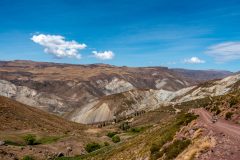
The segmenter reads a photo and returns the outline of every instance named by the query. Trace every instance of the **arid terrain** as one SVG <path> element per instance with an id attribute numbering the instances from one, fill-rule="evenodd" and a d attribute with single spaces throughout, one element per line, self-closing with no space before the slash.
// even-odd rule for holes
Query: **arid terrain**
<path id="1" fill-rule="evenodd" d="M 240 129 L 240 82 L 240 74 L 223 71 L 199 71 L 153 67 L 139 68 L 119 67 L 101 64 L 87 65 L 73 65 L 26 61 L 0 62 L 0 123 L 0 159 L 4 160 L 30 158 L 38 160 L 50 159 L 75 160 L 89 159 L 94 160 L 107 160 L 136 159 L 153 160 L 162 159 L 166 160 L 174 159 L 183 160 L 224 159 L 237 160 L 240 155 L 239 145 Z M 213 122 L 214 118 L 218 118 Z"/>
<path id="2" fill-rule="evenodd" d="M 109 99 L 111 100 L 111 95 L 136 90 L 135 94 L 140 94 L 145 97 L 152 94 L 152 90 L 176 91 L 190 86 L 205 82 L 207 80 L 223 78 L 232 74 L 232 72 L 222 71 L 206 71 L 175 69 L 169 69 L 165 67 L 142 67 L 138 68 L 128 67 L 120 67 L 102 64 L 82 65 L 61 64 L 44 62 L 22 61 L 2 61 L 0 64 L 0 95 L 9 97 L 28 105 L 37 107 L 41 109 L 64 117 L 71 120 L 75 118 L 71 114 L 85 110 L 84 113 L 88 111 L 91 106 L 98 103 L 104 99 Z M 77 122 L 83 123 L 96 122 L 109 119 L 109 116 L 112 116 L 116 113 L 110 113 L 106 117 L 93 119 L 83 118 Z M 104 110 L 112 112 L 112 107 L 106 106 Z M 148 91 L 143 93 L 142 90 Z"/>

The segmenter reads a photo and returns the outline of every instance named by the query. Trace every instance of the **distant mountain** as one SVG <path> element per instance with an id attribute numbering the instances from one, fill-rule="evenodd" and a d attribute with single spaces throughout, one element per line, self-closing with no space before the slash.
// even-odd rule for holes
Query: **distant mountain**
<path id="1" fill-rule="evenodd" d="M 175 71 L 186 78 L 191 79 L 193 79 L 197 81 L 197 80 L 200 81 L 206 81 L 216 79 L 221 79 L 228 76 L 233 74 L 233 72 L 221 70 L 194 70 L 178 69 L 172 69 Z"/>
<path id="2" fill-rule="evenodd" d="M 206 71 L 196 70 L 174 69 L 170 69 L 166 67 L 120 67 L 104 64 L 77 65 L 42 62 L 24 61 L 19 60 L 17 61 L 0 61 L 0 95 L 12 98 L 25 104 L 39 108 L 46 111 L 72 119 L 77 111 L 83 114 L 90 109 L 86 107 L 91 106 L 99 100 L 109 95 L 114 95 L 127 92 L 133 90 L 139 91 L 142 90 L 164 90 L 163 97 L 166 92 L 173 92 L 188 87 L 202 83 L 208 80 L 218 79 L 232 74 L 231 72 L 225 71 Z M 143 92 L 142 97 L 148 97 L 151 92 L 146 94 Z M 103 118 L 98 119 L 96 115 L 96 120 L 107 120 Z M 89 122 L 96 122 L 90 118 L 91 119 L 86 121 Z M 113 102 L 110 108 L 111 108 L 115 105 Z M 101 112 L 105 112 L 105 110 L 100 110 Z M 81 120 L 80 122 L 87 122 Z"/>

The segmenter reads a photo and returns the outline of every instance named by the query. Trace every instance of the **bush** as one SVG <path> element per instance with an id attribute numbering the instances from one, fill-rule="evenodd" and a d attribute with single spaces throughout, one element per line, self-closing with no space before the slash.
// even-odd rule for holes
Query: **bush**
<path id="1" fill-rule="evenodd" d="M 36 136 L 31 134 L 29 134 L 25 136 L 24 139 L 25 143 L 28 145 L 34 145 L 36 142 Z"/>
<path id="2" fill-rule="evenodd" d="M 164 149 L 163 154 L 164 152 L 166 156 L 165 158 L 166 160 L 170 160 L 176 158 L 181 152 L 185 150 L 191 142 L 190 140 L 177 140 L 175 141 L 171 144 L 171 145 Z"/>
<path id="3" fill-rule="evenodd" d="M 131 128 L 131 130 L 130 131 L 134 133 L 138 133 L 142 131 L 143 131 L 144 128 L 142 127 L 134 127 L 136 128 Z"/>
<path id="4" fill-rule="evenodd" d="M 115 143 L 121 142 L 120 141 L 120 137 L 116 135 L 112 137 L 112 141 Z"/>
<path id="5" fill-rule="evenodd" d="M 101 145 L 95 142 L 94 142 L 87 144 L 85 148 L 86 151 L 90 153 L 91 152 L 92 152 L 101 148 Z"/>
<path id="6" fill-rule="evenodd" d="M 108 142 L 104 142 L 104 146 L 109 146 L 110 144 Z"/>
<path id="7" fill-rule="evenodd" d="M 221 112 L 220 108 L 219 110 L 216 111 L 216 115 L 220 114 Z"/>
<path id="8" fill-rule="evenodd" d="M 233 113 L 231 112 L 227 112 L 225 116 L 226 121 L 227 120 L 232 118 Z"/>
<path id="9" fill-rule="evenodd" d="M 26 155 L 27 156 L 24 156 L 22 160 L 34 160 L 34 158 L 30 156 Z"/>
<path id="10" fill-rule="evenodd" d="M 211 110 L 211 112 L 218 112 L 216 111 L 220 110 L 218 106 L 214 106 Z"/>
<path id="11" fill-rule="evenodd" d="M 151 154 L 153 154 L 157 153 L 160 149 L 160 148 L 157 144 L 153 143 L 150 149 Z"/>
<path id="12" fill-rule="evenodd" d="M 116 132 L 110 132 L 106 135 L 110 138 L 111 138 L 117 134 Z"/>
<path id="13" fill-rule="evenodd" d="M 234 98 L 231 98 L 229 102 L 230 106 L 231 107 L 237 104 L 239 100 L 238 101 L 237 97 L 232 97 Z"/>
<path id="14" fill-rule="evenodd" d="M 118 127 L 121 129 L 125 131 L 129 129 L 130 127 L 128 123 L 129 122 L 125 122 L 123 123 Z"/>
<path id="15" fill-rule="evenodd" d="M 6 140 L 5 143 L 7 145 L 20 146 L 24 146 L 25 144 L 17 142 L 12 141 L 10 140 Z"/>

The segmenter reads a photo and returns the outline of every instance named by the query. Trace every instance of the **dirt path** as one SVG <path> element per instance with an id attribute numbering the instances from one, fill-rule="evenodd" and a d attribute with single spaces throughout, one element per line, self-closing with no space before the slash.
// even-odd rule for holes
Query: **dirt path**
<path id="1" fill-rule="evenodd" d="M 223 119 L 219 119 L 216 123 L 212 123 L 211 118 L 212 120 L 212 115 L 207 111 L 204 109 L 197 109 L 193 111 L 200 116 L 199 117 L 197 121 L 198 126 L 204 129 L 206 137 L 207 136 L 215 137 L 214 138 L 216 141 L 216 145 L 209 151 L 201 154 L 200 157 L 196 158 L 198 160 L 211 160 L 239 160 L 240 154 L 240 125 L 235 124 L 229 121 L 227 121 Z"/>
<path id="2" fill-rule="evenodd" d="M 237 125 L 223 119 L 219 119 L 216 123 L 212 123 L 211 121 L 212 117 L 210 113 L 207 111 L 203 109 L 198 109 L 194 111 L 200 116 L 200 118 L 211 130 L 221 132 L 233 138 L 240 140 L 240 125 Z"/>

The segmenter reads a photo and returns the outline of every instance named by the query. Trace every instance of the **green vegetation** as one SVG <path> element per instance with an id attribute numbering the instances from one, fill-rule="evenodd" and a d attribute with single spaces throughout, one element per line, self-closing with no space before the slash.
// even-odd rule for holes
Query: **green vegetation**
<path id="1" fill-rule="evenodd" d="M 86 151 L 90 153 L 91 152 L 95 151 L 101 148 L 101 145 L 95 142 L 94 142 L 87 144 L 85 148 Z"/>
<path id="2" fill-rule="evenodd" d="M 158 154 L 161 156 L 165 154 L 165 158 L 163 159 L 167 160 L 171 160 L 177 157 L 181 152 L 185 150 L 191 142 L 192 141 L 188 139 L 186 140 L 176 140 L 171 144 L 167 147 L 161 150 L 162 151 Z"/>
<path id="3" fill-rule="evenodd" d="M 57 141 L 62 137 L 58 136 L 46 136 L 48 137 L 43 137 L 36 141 L 37 144 L 49 144 Z"/>
<path id="4" fill-rule="evenodd" d="M 232 118 L 233 113 L 231 112 L 227 112 L 225 115 L 225 119 L 227 120 Z"/>
<path id="5" fill-rule="evenodd" d="M 48 144 L 53 143 L 57 141 L 61 138 L 63 137 L 59 136 L 51 136 L 41 137 L 37 139 L 36 137 L 38 136 L 32 134 L 28 134 L 24 136 L 19 140 L 14 139 L 14 141 L 10 140 L 5 140 L 5 143 L 8 145 L 18 146 L 33 145 L 44 144 Z"/>
<path id="6" fill-rule="evenodd" d="M 36 143 L 36 136 L 31 134 L 29 134 L 23 137 L 23 138 L 26 144 L 29 145 L 35 145 Z"/>
<path id="7" fill-rule="evenodd" d="M 106 135 L 110 138 L 111 138 L 117 134 L 117 132 L 110 132 Z"/>
<path id="8" fill-rule="evenodd" d="M 31 156 L 28 155 L 24 156 L 22 160 L 33 160 L 35 159 Z"/>
<path id="9" fill-rule="evenodd" d="M 143 152 L 147 152 L 151 149 L 151 154 L 152 152 L 151 158 L 154 160 L 160 158 L 160 152 L 162 148 L 163 145 L 168 142 L 171 142 L 177 131 L 181 130 L 179 129 L 184 125 L 186 125 L 198 117 L 194 115 L 189 113 L 186 114 L 182 113 L 172 119 L 166 123 L 165 124 L 161 124 L 161 127 L 156 130 L 152 130 L 151 132 L 144 132 L 140 135 L 133 136 L 133 137 L 129 139 L 126 143 L 116 143 L 116 144 L 103 147 L 93 152 L 89 153 L 88 154 L 75 157 L 67 158 L 68 157 L 61 158 L 57 158 L 57 160 L 72 160 L 93 159 L 110 159 L 115 157 L 115 155 L 119 153 L 129 149 L 130 150 L 140 144 L 145 143 L 145 147 L 143 148 Z M 132 159 L 134 159 L 134 155 L 129 155 Z M 127 154 L 125 158 L 128 157 Z M 131 130 L 130 128 L 129 133 Z"/>
<path id="10" fill-rule="evenodd" d="M 162 157 L 160 150 L 163 146 L 165 144 L 168 142 L 172 141 L 173 138 L 176 133 L 182 126 L 186 126 L 188 124 L 193 120 L 197 118 L 197 116 L 189 113 L 185 114 L 183 114 L 178 116 L 174 122 L 175 123 L 171 123 L 171 124 L 164 127 L 159 135 L 161 135 L 159 139 L 154 143 L 152 145 L 150 149 L 151 153 L 151 158 L 154 160 L 159 158 Z"/>
<path id="11" fill-rule="evenodd" d="M 130 132 L 134 133 L 138 133 L 143 131 L 144 129 L 144 127 L 133 127 L 135 128 L 131 128 L 130 131 Z"/>
<path id="12" fill-rule="evenodd" d="M 232 97 L 229 101 L 229 103 L 230 107 L 231 107 L 239 103 L 239 101 L 238 97 Z"/>
<path id="13" fill-rule="evenodd" d="M 104 142 L 104 146 L 109 146 L 110 144 L 108 142 Z"/>
<path id="14" fill-rule="evenodd" d="M 213 106 L 215 107 L 211 108 L 211 112 L 218 112 L 218 110 L 220 110 L 218 106 Z"/>
<path id="15" fill-rule="evenodd" d="M 5 142 L 4 140 L 5 144 L 9 145 L 18 146 L 24 146 L 25 144 L 17 142 L 16 142 L 9 140 L 5 140 Z"/>
<path id="16" fill-rule="evenodd" d="M 123 131 L 127 131 L 130 127 L 128 122 L 124 122 L 120 124 L 119 128 L 123 130 Z"/>
<path id="17" fill-rule="evenodd" d="M 121 142 L 120 141 L 120 137 L 116 135 L 112 137 L 112 141 L 115 143 Z"/>

